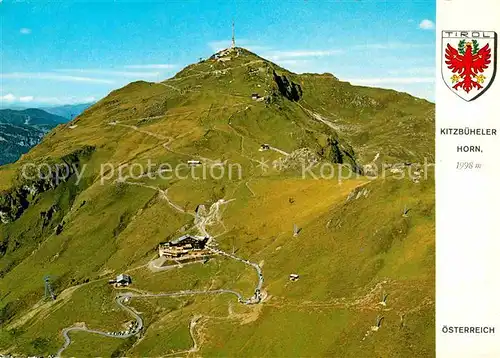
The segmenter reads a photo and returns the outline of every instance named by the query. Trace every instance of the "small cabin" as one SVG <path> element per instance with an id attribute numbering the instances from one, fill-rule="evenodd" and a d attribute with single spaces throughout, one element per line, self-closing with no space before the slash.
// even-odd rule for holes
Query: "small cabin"
<path id="1" fill-rule="evenodd" d="M 257 93 L 252 93 L 251 98 L 254 100 L 258 100 L 260 97 L 261 96 Z"/>
<path id="2" fill-rule="evenodd" d="M 187 164 L 191 166 L 196 166 L 201 164 L 201 161 L 197 160 L 189 160 L 188 159 Z"/>
<path id="3" fill-rule="evenodd" d="M 114 283 L 118 286 L 127 286 L 131 284 L 132 282 L 132 280 L 130 276 L 126 274 L 121 274 L 117 276 L 115 281 Z"/>

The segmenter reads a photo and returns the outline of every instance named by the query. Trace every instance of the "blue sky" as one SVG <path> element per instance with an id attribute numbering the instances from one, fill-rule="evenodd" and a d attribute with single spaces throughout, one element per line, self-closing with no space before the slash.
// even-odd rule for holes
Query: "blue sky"
<path id="1" fill-rule="evenodd" d="M 423 98 L 434 100 L 435 42 L 435 0 L 330 0 L 204 1 L 184 0 L 147 2 L 131 1 L 42 1 L 0 0 L 0 101 L 2 106 L 14 106 L 57 105 L 98 100 L 113 90 L 135 80 L 157 81 L 168 78 L 184 67 L 229 45 L 231 34 L 231 19 L 235 20 L 237 45 L 246 48 L 295 72 L 330 72 L 339 78 L 353 83 L 401 90 Z"/>

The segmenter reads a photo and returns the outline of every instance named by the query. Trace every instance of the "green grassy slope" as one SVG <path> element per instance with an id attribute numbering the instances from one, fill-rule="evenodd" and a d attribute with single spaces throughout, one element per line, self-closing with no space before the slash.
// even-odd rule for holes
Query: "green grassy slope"
<path id="1" fill-rule="evenodd" d="M 190 214 L 200 204 L 209 207 L 220 199 L 231 200 L 220 208 L 220 222 L 207 228 L 221 249 L 259 264 L 263 269 L 265 300 L 258 305 L 241 305 L 230 294 L 168 298 L 133 298 L 130 304 L 144 317 L 145 329 L 141 336 L 123 340 L 83 332 L 71 333 L 72 341 L 64 356 L 158 356 L 181 353 L 194 347 L 189 327 L 194 317 L 199 317 L 194 332 L 198 354 L 204 356 L 388 356 L 395 357 L 432 356 L 434 341 L 434 208 L 433 173 L 417 182 L 408 177 L 400 181 L 389 171 L 386 178 L 367 179 L 365 166 L 377 156 L 376 164 L 415 163 L 433 159 L 433 104 L 393 91 L 352 86 L 330 75 L 294 74 L 243 49 L 236 50 L 225 63 L 214 56 L 187 67 L 163 83 L 134 82 L 108 95 L 68 124 L 56 127 L 42 142 L 14 164 L 0 167 L 0 210 L 5 221 L 0 226 L 0 351 L 27 355 L 55 353 L 63 344 L 62 329 L 77 324 L 104 331 L 120 330 L 131 318 L 114 304 L 114 291 L 106 281 L 124 271 L 133 276 L 133 290 L 156 293 L 186 290 L 232 289 L 250 298 L 257 282 L 256 271 L 238 261 L 218 256 L 209 261 L 161 272 L 150 272 L 148 262 L 157 256 L 157 243 L 193 231 L 193 217 L 176 209 L 165 197 Z M 179 170 L 186 178 L 145 177 L 147 163 L 181 165 L 191 158 L 208 163 L 225 162 L 226 175 L 219 179 L 201 179 L 203 168 L 194 169 L 197 178 L 190 177 L 188 168 Z M 22 165 L 45 163 L 76 165 L 65 182 L 22 178 Z M 302 175 L 299 165 L 306 156 L 322 164 L 344 164 L 341 174 L 351 177 L 320 179 Z M 55 302 L 44 301 L 43 276 L 50 275 L 57 297 Z M 119 165 L 133 167 L 136 177 L 117 181 Z M 381 329 L 372 331 L 377 315 L 385 316 Z M 384 291 L 389 294 L 387 306 L 378 305 Z M 258 151 L 262 143 L 268 143 L 277 150 Z M 297 283 L 287 280 L 290 272 L 301 275 Z M 291 234 L 294 223 L 302 229 L 297 238 Z M 229 164 L 236 168 L 231 178 L 226 174 Z M 256 165 L 258 161 L 269 166 L 265 171 Z M 272 163 L 279 159 L 284 165 L 273 168 Z M 250 98 L 256 92 L 263 100 Z M 401 215 L 407 207 L 410 215 Z M 320 167 L 311 170 L 318 175 Z"/>

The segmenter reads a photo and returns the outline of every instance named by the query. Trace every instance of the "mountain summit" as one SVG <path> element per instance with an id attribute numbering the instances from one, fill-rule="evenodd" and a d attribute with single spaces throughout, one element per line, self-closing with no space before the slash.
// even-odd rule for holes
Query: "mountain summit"
<path id="1" fill-rule="evenodd" d="M 236 47 L 220 51 L 209 58 L 188 66 L 166 81 L 155 83 L 141 81 L 132 83 L 111 93 L 76 119 L 73 124 L 99 123 L 137 118 L 154 126 L 167 125 L 166 118 L 175 117 L 176 112 L 191 111 L 190 126 L 206 128 L 228 122 L 229 117 L 247 130 L 258 142 L 272 142 L 283 145 L 285 150 L 292 151 L 306 144 L 315 151 L 327 151 L 325 140 L 338 141 L 349 153 L 350 161 L 355 160 L 360 166 L 371 162 L 377 154 L 379 159 L 386 162 L 420 162 L 424 157 L 433 158 L 434 105 L 424 100 L 391 90 L 354 86 L 339 80 L 331 74 L 295 74 L 243 48 Z M 61 137 L 56 133 L 53 139 L 69 140 L 67 131 Z M 285 139 L 282 130 L 289 132 Z M 333 152 L 343 151 L 340 147 Z M 336 157 L 348 155 L 340 153 Z"/>

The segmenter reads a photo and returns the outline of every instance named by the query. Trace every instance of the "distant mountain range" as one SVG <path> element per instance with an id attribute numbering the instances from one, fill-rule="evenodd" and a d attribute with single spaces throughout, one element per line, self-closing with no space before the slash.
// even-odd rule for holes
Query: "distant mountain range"
<path id="1" fill-rule="evenodd" d="M 81 104 L 67 105 L 52 107 L 41 107 L 41 109 L 49 113 L 69 119 L 71 119 L 79 115 L 88 108 L 94 104 L 92 103 L 85 103 Z"/>
<path id="2" fill-rule="evenodd" d="M 72 104 L 64 105 L 60 106 L 40 107 L 35 107 L 49 113 L 69 119 L 71 119 L 81 114 L 84 110 L 88 108 L 94 104 L 93 102 L 88 102 L 90 103 Z M 20 111 L 28 109 L 29 108 L 15 105 L 5 106 L 0 103 L 0 110 L 6 109 L 10 109 Z"/>
<path id="3" fill-rule="evenodd" d="M 69 121 L 64 117 L 52 114 L 40 109 L 28 109 L 22 110 L 2 109 L 0 112 L 0 165 L 2 165 L 16 161 L 19 157 L 41 141 L 44 135 L 57 125 Z"/>

